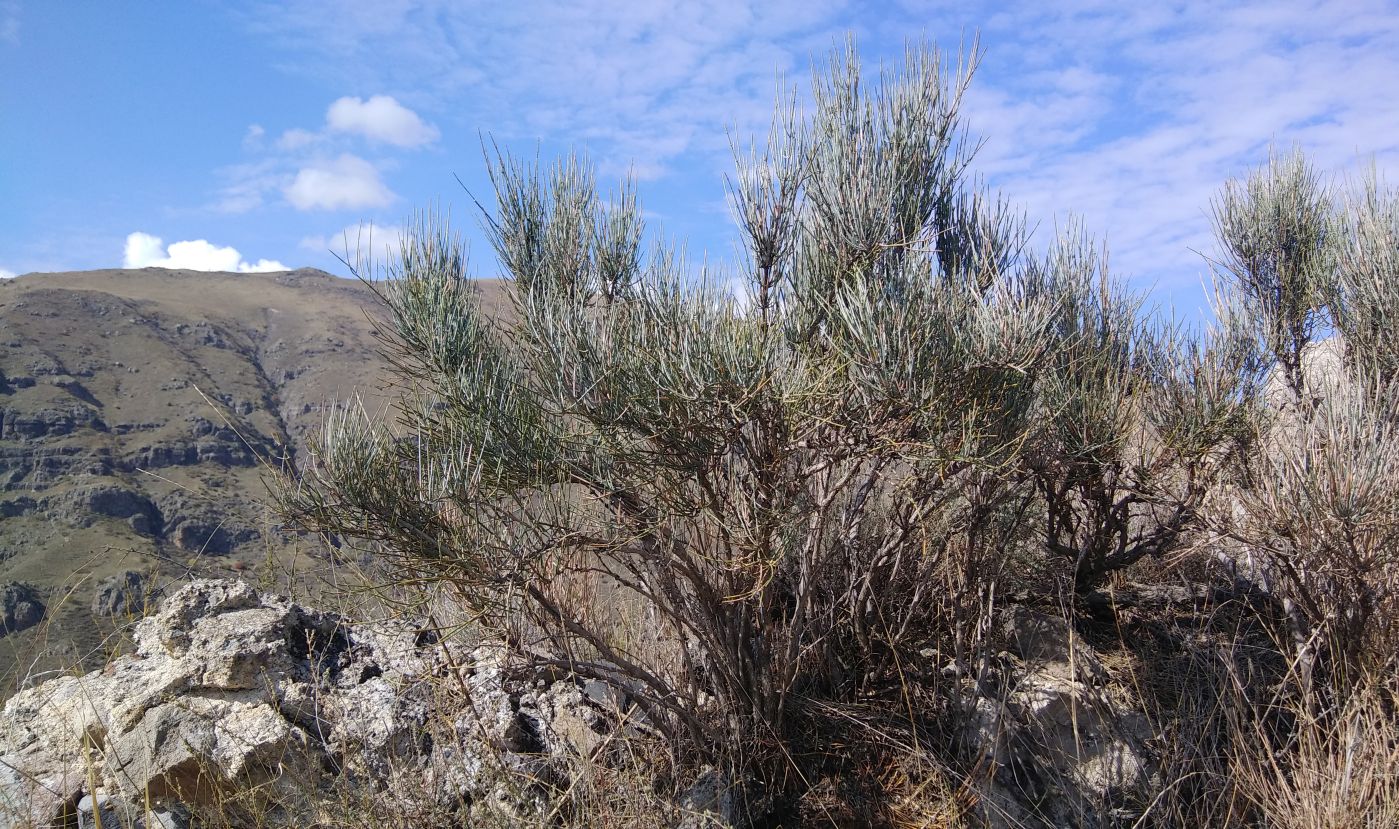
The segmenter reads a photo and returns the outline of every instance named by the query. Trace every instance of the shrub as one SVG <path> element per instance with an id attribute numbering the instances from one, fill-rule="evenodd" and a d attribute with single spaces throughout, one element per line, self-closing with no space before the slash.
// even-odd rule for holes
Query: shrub
<path id="1" fill-rule="evenodd" d="M 509 277 L 510 326 L 490 317 L 466 277 L 465 255 L 446 227 L 427 220 L 415 229 L 383 288 L 394 324 L 384 338 L 417 394 L 403 414 L 407 437 L 397 437 L 350 409 L 330 423 L 306 477 L 286 492 L 287 510 L 309 527 L 383 541 L 409 565 L 453 584 L 485 624 L 515 637 L 540 664 L 621 686 L 642 704 L 651 722 L 691 756 L 749 769 L 781 764 L 801 699 L 845 700 L 898 680 L 901 665 L 941 622 L 950 600 L 936 595 L 947 571 L 1001 549 L 1018 527 L 1007 516 L 1014 490 L 1000 474 L 1028 433 L 1035 369 L 1045 354 L 1051 302 L 1019 288 L 1013 265 L 1022 239 L 1011 215 L 968 193 L 963 175 L 970 150 L 959 128 L 959 107 L 972 67 L 923 50 L 910 54 L 905 74 L 864 87 L 853 57 L 835 58 L 815 85 L 813 117 L 782 109 L 766 151 L 740 159 L 732 195 L 746 247 L 745 303 L 695 278 L 669 249 L 642 254 L 642 213 L 630 184 L 604 202 L 588 164 L 572 157 L 547 170 L 501 153 L 492 162 L 497 205 L 486 226 Z M 620 639 L 616 621 L 631 612 L 650 620 L 643 634 Z"/>
<path id="2" fill-rule="evenodd" d="M 987 632 L 997 597 L 1046 567 L 1080 595 L 1140 560 L 1224 537 L 1265 559 L 1292 611 L 1301 656 L 1323 652 L 1338 675 L 1373 670 L 1389 636 L 1377 620 L 1392 612 L 1395 439 L 1383 394 L 1316 399 L 1304 363 L 1330 305 L 1355 348 L 1389 359 L 1376 333 L 1393 305 L 1375 254 L 1395 233 L 1393 203 L 1372 194 L 1348 226 L 1336 222 L 1328 193 L 1300 156 L 1278 159 L 1244 183 L 1230 183 L 1214 208 L 1225 278 L 1216 326 L 1200 336 L 1149 313 L 1107 273 L 1106 254 L 1080 233 L 1065 233 L 1042 259 L 1027 254 L 1024 220 L 966 179 L 973 147 L 961 129 L 960 106 L 976 61 L 923 49 L 910 51 L 903 73 L 866 82 L 852 52 L 835 56 L 815 80 L 809 117 L 794 102 L 778 107 L 767 145 L 738 151 L 730 192 L 743 253 L 737 272 L 692 271 L 672 248 L 650 245 L 632 182 L 604 196 L 587 161 L 573 156 L 546 167 L 495 149 L 487 155 L 496 197 L 484 224 L 507 278 L 500 309 L 468 275 L 466 252 L 445 222 L 422 217 L 379 283 L 389 319 L 380 333 L 406 392 L 397 424 L 380 423 L 353 405 L 331 417 L 305 469 L 282 487 L 283 511 L 303 528 L 380 543 L 407 576 L 447 585 L 486 630 L 509 641 L 540 673 L 603 681 L 633 699 L 673 753 L 668 769 L 717 765 L 733 778 L 767 783 L 747 796 L 779 798 L 813 782 L 807 772 L 845 762 L 879 785 L 922 792 L 907 769 L 942 769 L 941 758 L 921 755 L 939 710 L 993 694 Z M 1297 438 L 1280 446 L 1261 391 L 1271 372 L 1289 388 Z M 1210 790 L 1237 793 L 1218 779 L 1225 755 L 1198 750 Z M 887 743 L 892 762 L 881 777 L 879 751 L 832 733 Z M 1205 731 L 1222 741 L 1224 716 L 1212 711 Z M 913 667 L 934 660 L 954 680 Z"/>
<path id="3" fill-rule="evenodd" d="M 1321 400 L 1309 421 L 1274 431 L 1250 464 L 1250 485 L 1239 489 L 1228 516 L 1222 520 L 1223 533 L 1266 563 L 1274 593 L 1285 601 L 1293 620 L 1293 635 L 1304 687 L 1310 687 L 1312 666 L 1319 655 L 1340 689 L 1366 678 L 1392 672 L 1397 636 L 1394 621 L 1399 610 L 1399 473 L 1399 437 L 1393 417 L 1396 389 L 1392 384 L 1384 390 L 1342 389 Z"/>
<path id="4" fill-rule="evenodd" d="M 1399 321 L 1399 199 L 1373 172 L 1348 199 L 1341 217 L 1335 255 L 1337 265 L 1334 279 L 1327 283 L 1327 298 L 1335 326 L 1343 336 L 1351 359 L 1382 379 L 1399 376 L 1399 346 L 1394 335 L 1395 326 Z"/>
<path id="5" fill-rule="evenodd" d="M 1299 152 L 1254 172 L 1244 184 L 1231 181 L 1216 204 L 1216 221 L 1231 286 L 1260 346 L 1289 391 L 1254 421 L 1259 450 L 1249 455 L 1217 518 L 1219 532 L 1261 563 L 1268 585 L 1287 610 L 1298 679 L 1303 690 L 1348 693 L 1355 684 L 1391 671 L 1396 640 L 1392 620 L 1399 607 L 1394 550 L 1399 537 L 1399 476 L 1395 475 L 1398 397 L 1392 332 L 1387 327 L 1399 306 L 1394 280 L 1399 244 L 1399 217 L 1394 198 L 1373 177 L 1338 203 Z M 1314 342 L 1328 316 L 1342 336 L 1340 341 Z M 1315 688 L 1311 680 L 1318 663 L 1331 681 Z"/>
<path id="6" fill-rule="evenodd" d="M 1335 221 L 1331 194 L 1299 150 L 1286 155 L 1271 154 L 1268 164 L 1243 180 L 1230 180 L 1214 202 L 1214 224 L 1222 255 L 1216 263 L 1229 280 L 1230 286 L 1243 300 L 1265 354 L 1269 355 L 1296 403 L 1305 409 L 1312 405 L 1305 378 L 1304 355 L 1324 322 L 1323 313 L 1334 261 Z"/>
<path id="7" fill-rule="evenodd" d="M 1027 284 L 1053 306 L 1048 356 L 1036 386 L 1036 423 L 1022 453 L 1021 467 L 1043 505 L 1043 542 L 1046 552 L 1072 564 L 1072 583 L 1079 592 L 1099 585 L 1108 574 L 1143 559 L 1170 553 L 1199 522 L 1199 509 L 1246 448 L 1261 377 L 1256 351 L 1226 308 L 1216 329 L 1200 340 L 1141 312 L 1139 299 L 1111 281 L 1104 257 L 1088 242 L 1067 237 L 1043 264 L 1029 269 Z"/>

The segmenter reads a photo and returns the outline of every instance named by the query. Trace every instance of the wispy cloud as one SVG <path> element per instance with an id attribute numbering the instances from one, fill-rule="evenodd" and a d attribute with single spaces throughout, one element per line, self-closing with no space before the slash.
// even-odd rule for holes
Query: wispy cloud
<path id="1" fill-rule="evenodd" d="M 233 214 L 246 213 L 261 207 L 266 203 L 268 194 L 277 192 L 291 181 L 291 172 L 286 159 L 274 158 L 250 162 L 230 165 L 216 171 L 216 175 L 227 183 L 221 187 L 209 208 L 215 212 Z"/>
<path id="2" fill-rule="evenodd" d="M 319 133 L 301 128 L 292 128 L 283 132 L 276 142 L 277 149 L 286 152 L 294 152 L 313 145 L 322 140 L 323 136 Z"/>
<path id="3" fill-rule="evenodd" d="M 971 95 L 971 122 L 988 140 L 981 168 L 1044 225 L 1062 224 L 1071 212 L 1110 242 L 1115 269 L 1157 284 L 1166 294 L 1199 300 L 1198 283 L 1206 268 L 1195 251 L 1210 251 L 1209 201 L 1224 181 L 1262 162 L 1271 143 L 1300 145 L 1323 170 L 1347 170 L 1372 158 L 1382 168 L 1399 166 L 1399 100 L 1390 91 L 1399 71 L 1399 10 L 1384 3 L 1295 2 L 1221 7 L 1199 3 L 1125 5 L 1098 0 L 1072 0 L 1059 4 L 1015 3 L 986 25 L 986 71 Z"/>
<path id="4" fill-rule="evenodd" d="M 409 90 L 412 98 L 508 140 L 541 138 L 589 144 L 601 164 L 619 172 L 631 167 L 643 179 L 663 175 L 674 160 L 688 153 L 723 154 L 727 149 L 725 129 L 732 126 L 742 134 L 767 127 L 776 74 L 803 66 L 808 56 L 826 49 L 845 25 L 838 19 L 845 2 L 706 0 L 687 3 L 618 4 L 601 0 L 469 6 L 443 0 L 392 2 L 303 0 L 256 6 L 249 23 L 274 40 L 314 43 L 314 55 L 300 54 L 303 70 L 369 88 Z"/>
<path id="5" fill-rule="evenodd" d="M 0 0 L 0 43 L 18 44 L 20 39 L 21 17 L 21 7 L 20 0 Z"/>
<path id="6" fill-rule="evenodd" d="M 260 124 L 250 124 L 246 130 L 242 142 L 242 146 L 245 151 L 255 151 L 262 148 L 265 134 L 265 130 Z"/>
<path id="7" fill-rule="evenodd" d="M 4 268 L 0 268 L 0 279 L 10 279 L 15 278 L 18 274 L 14 272 Z"/>
<path id="8" fill-rule="evenodd" d="M 318 254 L 330 253 L 352 263 L 365 262 L 372 267 L 392 260 L 400 251 L 406 232 L 404 227 L 397 225 L 386 225 L 378 226 L 370 222 L 366 222 L 347 226 L 338 232 L 327 235 L 308 236 L 300 240 L 299 248 Z"/>
<path id="9" fill-rule="evenodd" d="M 216 246 L 204 239 L 174 242 L 165 247 L 161 238 L 142 232 L 133 232 L 126 237 L 122 267 L 131 268 L 156 267 L 187 270 L 250 273 L 284 271 L 290 269 L 278 261 L 263 259 L 250 263 L 244 259 L 238 250 L 230 246 Z"/>
<path id="10" fill-rule="evenodd" d="M 870 58 L 897 54 L 906 36 L 935 38 L 950 47 L 980 31 L 985 57 L 966 109 L 974 134 L 988 140 L 974 169 L 1026 210 L 1041 229 L 1040 243 L 1073 214 L 1088 231 L 1108 241 L 1116 270 L 1194 303 L 1205 266 L 1195 251 L 1210 249 L 1208 203 L 1223 181 L 1265 160 L 1268 143 L 1299 144 L 1323 169 L 1347 169 L 1373 158 L 1382 171 L 1399 169 L 1399 100 L 1392 88 L 1399 71 L 1399 10 L 1389 0 L 1289 0 L 1221 5 L 1193 0 L 1167 4 L 1123 4 L 1114 0 L 1012 0 L 990 7 L 936 0 L 903 0 L 894 4 L 738 0 L 629 4 L 593 0 L 465 7 L 449 0 L 295 0 L 251 6 L 246 22 L 272 42 L 315 45 L 291 58 L 300 70 L 359 89 L 395 90 L 396 99 L 437 115 L 443 129 L 488 130 L 508 144 L 538 140 L 586 145 L 607 173 L 631 169 L 641 178 L 663 179 L 675 171 L 717 177 L 726 168 L 727 127 L 741 138 L 766 131 L 777 72 L 802 85 L 811 62 L 853 30 Z"/>

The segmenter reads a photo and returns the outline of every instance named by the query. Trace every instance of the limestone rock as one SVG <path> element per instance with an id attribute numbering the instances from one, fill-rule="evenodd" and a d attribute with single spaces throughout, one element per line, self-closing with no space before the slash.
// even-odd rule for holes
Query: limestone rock
<path id="1" fill-rule="evenodd" d="M 21 631 L 38 624 L 44 617 L 46 608 L 38 593 L 31 585 L 15 582 L 0 585 L 0 636 Z"/>
<path id="2" fill-rule="evenodd" d="M 107 579 L 98 586 L 91 608 L 94 615 L 106 617 L 124 617 L 143 614 L 158 597 L 159 589 L 149 584 L 148 576 L 138 571 L 128 571 Z"/>
<path id="3" fill-rule="evenodd" d="M 84 429 L 106 432 L 107 426 L 94 407 L 81 404 L 73 404 L 68 406 L 52 405 L 23 412 L 11 411 L 3 420 L 3 437 L 22 441 L 65 436 Z"/>
<path id="4" fill-rule="evenodd" d="M 456 826 L 480 809 L 517 816 L 538 813 L 546 801 L 540 786 L 565 784 L 567 759 L 591 752 L 615 723 L 574 681 L 541 682 L 518 676 L 505 648 L 485 647 L 448 658 L 432 633 L 403 622 L 363 625 L 225 580 L 194 581 L 168 598 L 157 613 L 135 625 L 136 652 L 116 658 L 102 671 L 52 680 L 14 695 L 0 716 L 0 826 L 81 825 L 83 799 L 105 819 L 107 809 L 134 816 L 131 825 L 174 826 L 229 787 L 254 785 L 275 793 L 279 805 L 266 825 L 307 825 L 317 810 L 315 798 L 338 778 L 392 800 L 412 786 L 427 792 Z M 433 679 L 456 671 L 470 698 L 444 699 Z M 139 816 L 147 807 L 165 817 Z"/>
<path id="5" fill-rule="evenodd" d="M 683 814 L 678 829 L 725 829 L 739 825 L 738 805 L 732 781 L 724 774 L 714 769 L 706 769 L 681 796 L 678 804 Z"/>
<path id="6" fill-rule="evenodd" d="M 225 555 L 259 538 L 259 532 L 248 524 L 244 517 L 249 511 L 248 506 L 233 499 L 222 499 L 216 502 L 193 498 L 177 491 L 160 499 L 159 507 L 164 519 L 164 531 L 167 538 L 179 549 L 189 553 L 209 555 Z"/>
<path id="7" fill-rule="evenodd" d="M 109 484 L 103 484 L 87 487 L 76 492 L 73 497 L 75 504 L 82 512 L 102 516 L 129 518 L 139 514 L 151 515 L 155 514 L 155 507 L 145 496 L 127 487 Z"/>
<path id="8" fill-rule="evenodd" d="M 83 795 L 76 807 L 79 829 L 94 829 L 99 825 L 105 827 L 121 825 L 125 816 L 121 814 L 120 805 L 110 796 L 105 794 L 95 795 Z"/>
<path id="9" fill-rule="evenodd" d="M 1146 746 L 1153 735 L 1144 715 L 1114 706 L 1105 690 L 1107 673 L 1093 649 L 1080 639 L 1064 619 L 1017 605 L 1004 614 L 1002 629 L 1012 649 L 1001 671 L 1000 693 L 986 693 L 976 699 L 969 728 L 969 742 L 991 761 L 996 772 L 982 793 L 985 816 L 990 827 L 1108 827 L 1136 820 L 1157 780 Z"/>
<path id="10" fill-rule="evenodd" d="M 261 782 L 286 773 L 305 775 L 311 763 L 307 734 L 291 724 L 258 695 L 248 694 L 224 699 L 193 697 L 151 707 L 132 728 L 110 739 L 106 758 L 118 790 L 132 803 L 148 795 L 155 800 L 200 800 L 209 786 L 236 781 Z"/>
<path id="11" fill-rule="evenodd" d="M 34 498 L 21 496 L 10 500 L 0 501 L 0 518 L 5 518 L 22 516 L 35 510 L 38 506 Z"/>

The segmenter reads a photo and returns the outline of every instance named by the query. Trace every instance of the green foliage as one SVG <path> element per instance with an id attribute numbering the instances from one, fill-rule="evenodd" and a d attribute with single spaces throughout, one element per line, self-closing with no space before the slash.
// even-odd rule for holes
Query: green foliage
<path id="1" fill-rule="evenodd" d="M 1219 263 L 1232 286 L 1252 307 L 1262 346 L 1275 362 L 1296 403 L 1310 406 L 1302 360 L 1323 322 L 1322 312 L 1333 268 L 1335 225 L 1331 193 L 1298 149 L 1286 155 L 1271 154 L 1268 164 L 1243 180 L 1230 180 L 1214 203 L 1214 227 L 1223 252 Z"/>
<path id="2" fill-rule="evenodd" d="M 1030 269 L 1028 282 L 1033 292 L 1052 298 L 1051 346 L 1036 387 L 1038 410 L 1032 435 L 1022 456 L 1022 468 L 1044 504 L 1044 543 L 1047 551 L 1072 563 L 1073 584 L 1079 591 L 1098 586 L 1108 574 L 1148 556 L 1159 557 L 1173 549 L 1198 522 L 1198 510 L 1245 445 L 1258 384 L 1255 353 L 1234 319 L 1227 317 L 1203 339 L 1184 337 L 1179 330 L 1143 315 L 1139 300 L 1110 279 L 1104 255 L 1085 239 L 1069 234 L 1060 241 L 1045 263 Z"/>
<path id="3" fill-rule="evenodd" d="M 1349 354 L 1377 376 L 1387 378 L 1399 375 L 1399 343 L 1394 335 L 1399 319 L 1399 198 L 1372 173 L 1348 200 L 1339 221 L 1341 228 L 1335 257 L 1337 262 L 1335 279 L 1329 283 L 1327 297 L 1336 326 L 1344 336 Z"/>

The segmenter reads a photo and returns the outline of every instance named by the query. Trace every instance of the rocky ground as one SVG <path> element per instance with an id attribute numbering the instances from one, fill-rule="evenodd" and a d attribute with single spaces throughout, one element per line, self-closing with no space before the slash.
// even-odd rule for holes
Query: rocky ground
<path id="1" fill-rule="evenodd" d="M 0 717 L 0 825 L 23 827 L 90 825 L 94 809 L 106 817 L 102 825 L 173 827 L 232 825 L 342 827 L 395 819 L 417 827 L 513 824 L 537 815 L 588 770 L 657 745 L 625 692 L 593 682 L 525 674 L 507 647 L 447 641 L 423 625 L 404 621 L 362 624 L 227 580 L 199 580 L 181 589 L 135 629 L 136 650 L 94 673 L 51 680 L 13 696 Z M 1128 825 L 1138 816 L 1123 804 L 1139 803 L 1160 783 L 1149 746 L 1153 736 L 1145 718 L 1113 700 L 1110 679 L 1098 654 L 1056 616 L 1014 606 L 1001 619 L 1007 642 L 994 692 L 977 698 L 965 738 L 983 754 L 989 771 L 977 792 L 978 808 L 989 827 Z M 733 781 L 702 771 L 669 805 L 668 825 L 691 827 L 753 825 L 734 812 Z M 256 791 L 253 801 L 233 796 Z"/>
<path id="2" fill-rule="evenodd" d="M 483 814 L 520 814 L 542 807 L 539 794 L 520 782 L 558 780 L 569 758 L 587 756 L 621 727 L 625 698 L 602 689 L 563 680 L 547 683 L 512 673 L 509 653 L 500 647 L 447 648 L 432 631 L 409 623 L 360 624 L 257 591 L 242 582 L 201 580 L 180 590 L 135 629 L 136 651 L 87 676 L 54 679 L 12 697 L 0 718 L 0 825 L 59 826 L 97 808 L 109 813 L 108 825 L 172 826 L 209 825 L 212 811 L 236 821 L 236 810 L 220 798 L 238 787 L 265 789 L 256 807 L 260 820 L 286 826 L 343 826 L 347 784 L 371 794 L 399 815 L 451 821 Z M 449 704 L 440 691 L 465 691 Z"/>

